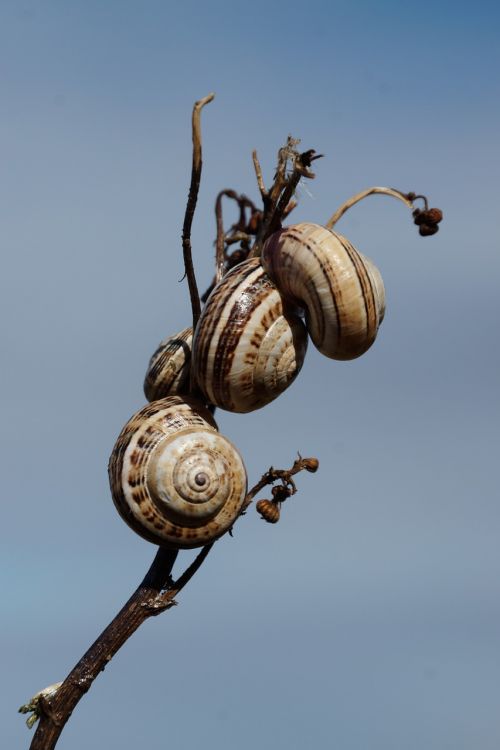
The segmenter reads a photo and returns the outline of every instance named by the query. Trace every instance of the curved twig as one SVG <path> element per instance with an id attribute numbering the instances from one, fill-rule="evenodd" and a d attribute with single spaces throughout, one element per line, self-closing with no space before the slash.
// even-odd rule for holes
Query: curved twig
<path id="1" fill-rule="evenodd" d="M 354 195 L 343 204 L 334 213 L 326 223 L 325 227 L 332 230 L 334 226 L 349 208 L 370 195 L 377 194 L 381 194 L 390 196 L 400 200 L 411 209 L 415 207 L 409 196 L 414 194 L 406 194 L 396 189 L 383 187 L 372 187 Z M 423 196 L 414 196 L 413 200 L 418 197 L 423 199 Z"/>
<path id="2" fill-rule="evenodd" d="M 232 199 L 239 203 L 240 209 L 240 223 L 242 211 L 244 216 L 244 209 L 241 205 L 238 194 L 234 190 L 226 189 L 219 192 L 217 196 L 215 205 L 216 225 L 216 270 L 215 283 L 218 283 L 223 277 L 225 269 L 225 236 L 223 223 L 222 206 L 222 198 L 227 197 Z"/>
<path id="3" fill-rule="evenodd" d="M 263 203 L 264 203 L 264 207 L 268 198 L 268 192 L 265 187 L 260 162 L 258 158 L 257 150 L 253 150 L 252 155 L 253 161 L 257 182 Z"/>
<path id="4" fill-rule="evenodd" d="M 285 485 L 291 485 L 294 493 L 296 490 L 295 485 L 291 477 L 296 474 L 304 470 L 312 473 L 316 472 L 319 466 L 319 462 L 315 457 L 303 458 L 299 454 L 292 467 L 288 470 L 274 469 L 272 466 L 251 489 L 247 494 L 242 509 L 242 513 L 244 513 L 255 497 L 265 486 L 272 484 L 277 481 L 281 481 Z"/>
<path id="5" fill-rule="evenodd" d="M 197 201 L 202 169 L 201 124 L 200 120 L 202 108 L 214 99 L 216 94 L 212 93 L 196 102 L 193 108 L 192 123 L 193 154 L 191 180 L 183 227 L 182 240 L 185 274 L 187 276 L 191 301 L 193 320 L 193 330 L 195 330 L 201 313 L 201 306 L 192 258 L 191 237 L 191 228 Z"/>
<path id="6" fill-rule="evenodd" d="M 443 218 L 443 212 L 438 208 L 429 208 L 427 196 L 412 192 L 404 193 L 394 188 L 378 187 L 373 187 L 360 192 L 345 202 L 330 218 L 325 227 L 331 231 L 336 223 L 350 207 L 367 197 L 374 194 L 381 194 L 396 198 L 401 201 L 412 210 L 414 224 L 418 226 L 420 236 L 431 236 L 438 232 L 439 224 Z M 415 207 L 415 200 L 422 200 L 424 204 L 424 210 Z"/>

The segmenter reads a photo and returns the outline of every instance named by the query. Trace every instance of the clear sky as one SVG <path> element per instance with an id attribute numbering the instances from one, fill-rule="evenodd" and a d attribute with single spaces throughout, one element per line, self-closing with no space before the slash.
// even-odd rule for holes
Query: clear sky
<path id="1" fill-rule="evenodd" d="M 422 240 L 401 203 L 373 197 L 347 214 L 337 228 L 380 267 L 387 290 L 387 315 L 375 345 L 364 357 L 346 364 L 327 360 L 310 347 L 302 373 L 289 391 L 263 411 L 241 416 L 218 412 L 219 428 L 239 446 L 253 483 L 270 465 L 288 467 L 298 451 L 320 458 L 320 472 L 298 477 L 299 490 L 276 527 L 266 526 L 251 509 L 230 538 L 221 540 L 175 610 L 146 624 L 119 653 L 80 704 L 58 743 L 63 749 L 161 747 L 190 750 L 334 748 L 340 750 L 497 750 L 500 743 L 499 450 L 499 54 L 499 9 L 494 2 L 228 2 L 6 0 L 0 1 L 0 187 L 2 348 L 3 572 L 1 743 L 4 748 L 26 748 L 31 737 L 16 709 L 36 691 L 63 677 L 136 586 L 155 551 L 122 523 L 111 502 L 105 466 L 121 425 L 143 404 L 142 383 L 147 361 L 160 339 L 190 323 L 190 309 L 182 272 L 180 237 L 191 163 L 190 116 L 193 102 L 213 89 L 217 98 L 203 113 L 204 172 L 192 239 L 200 287 L 213 276 L 214 198 L 220 188 L 233 187 L 257 199 L 250 152 L 257 147 L 268 183 L 272 178 L 276 152 L 290 133 L 327 156 L 316 165 L 317 179 L 303 190 L 293 220 L 324 222 L 348 196 L 375 183 L 425 193 L 446 215 L 438 235 Z"/>

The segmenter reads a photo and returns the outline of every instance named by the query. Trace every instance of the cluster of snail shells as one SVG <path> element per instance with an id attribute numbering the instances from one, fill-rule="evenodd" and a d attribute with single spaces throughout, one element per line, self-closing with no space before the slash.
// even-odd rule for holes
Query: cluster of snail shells
<path id="1" fill-rule="evenodd" d="M 351 245 L 347 239 L 319 225 L 303 223 L 278 230 L 264 244 L 261 258 L 250 258 L 229 271 L 215 287 L 206 303 L 194 334 L 190 327 L 164 340 L 152 356 L 143 388 L 150 403 L 137 412 L 122 429 L 108 466 L 114 504 L 125 521 L 144 538 L 167 547 L 192 548 L 212 542 L 229 530 L 242 510 L 247 486 L 246 470 L 240 455 L 231 442 L 218 433 L 217 426 L 205 404 L 186 395 L 193 380 L 207 403 L 233 412 L 250 412 L 276 399 L 293 381 L 303 365 L 309 335 L 320 352 L 333 359 L 346 360 L 358 357 L 372 345 L 384 315 L 385 303 L 383 283 L 377 268 Z"/>
<path id="2" fill-rule="evenodd" d="M 192 363 L 195 381 L 208 402 L 228 411 L 245 412 L 260 408 L 279 396 L 293 381 L 301 369 L 305 357 L 308 334 L 319 351 L 329 358 L 340 360 L 354 359 L 367 351 L 374 341 L 385 312 L 384 286 L 379 271 L 371 261 L 356 250 L 346 238 L 317 224 L 303 223 L 285 228 L 273 234 L 264 244 L 261 259 L 253 258 L 243 262 L 230 271 L 213 290 L 202 313 L 193 340 Z"/>

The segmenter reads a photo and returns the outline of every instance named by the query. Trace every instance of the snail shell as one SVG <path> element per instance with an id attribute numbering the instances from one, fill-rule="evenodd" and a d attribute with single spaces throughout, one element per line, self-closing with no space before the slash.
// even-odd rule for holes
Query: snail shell
<path id="1" fill-rule="evenodd" d="M 188 378 L 190 367 L 192 339 L 192 327 L 184 329 L 176 335 L 168 337 L 162 341 L 150 359 L 144 383 L 144 392 L 148 401 L 158 400 L 167 396 L 179 394 L 187 391 L 189 386 Z"/>
<path id="2" fill-rule="evenodd" d="M 307 332 L 301 319 L 291 305 L 287 303 L 263 269 L 258 258 L 252 258 L 241 263 L 229 272 L 216 286 L 208 299 L 197 326 L 193 343 L 193 364 L 195 378 L 207 401 L 223 409 L 235 412 L 248 412 L 264 406 L 282 393 L 296 377 L 303 363 L 307 346 Z"/>
<path id="3" fill-rule="evenodd" d="M 285 298 L 305 309 L 306 324 L 312 340 L 320 352 L 333 359 L 346 360 L 356 358 L 365 352 L 372 344 L 384 315 L 385 303 L 384 286 L 379 272 L 373 263 L 358 252 L 345 237 L 319 225 L 308 223 L 300 223 L 283 229 L 270 236 L 264 245 L 262 253 L 262 264 Z"/>
<path id="4" fill-rule="evenodd" d="M 216 423 L 208 410 L 194 399 L 171 396 L 146 405 L 127 422 L 117 440 L 109 462 L 109 472 L 111 491 L 117 510 L 130 527 L 147 540 L 171 548 L 193 548 L 215 541 L 230 528 L 240 513 L 245 496 L 247 483 L 246 472 L 241 456 L 231 442 L 218 433 Z"/>

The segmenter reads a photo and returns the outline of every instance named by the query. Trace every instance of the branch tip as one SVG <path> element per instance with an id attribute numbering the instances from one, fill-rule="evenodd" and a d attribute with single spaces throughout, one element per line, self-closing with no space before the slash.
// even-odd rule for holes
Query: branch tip
<path id="1" fill-rule="evenodd" d="M 199 100 L 195 102 L 195 108 L 201 109 L 202 108 L 207 104 L 211 102 L 215 97 L 215 92 L 212 92 L 207 95 Z"/>
<path id="2" fill-rule="evenodd" d="M 376 186 L 362 191 L 353 196 L 340 206 L 329 219 L 325 225 L 326 228 L 332 230 L 335 225 L 348 209 L 368 196 L 376 194 L 386 195 L 397 199 L 404 203 L 411 210 L 414 218 L 414 222 L 419 228 L 419 232 L 421 236 L 426 236 L 434 234 L 438 231 L 439 227 L 437 226 L 444 216 L 440 209 L 434 208 L 429 209 L 427 197 L 423 195 L 418 195 L 413 192 L 405 193 L 394 188 L 380 187 Z M 419 199 L 423 201 L 425 206 L 424 210 L 416 208 L 414 202 Z"/>
<path id="3" fill-rule="evenodd" d="M 215 94 L 212 93 L 194 103 L 192 116 L 192 134 L 193 150 L 191 179 L 183 226 L 182 239 L 184 266 L 189 288 L 191 302 L 194 332 L 201 313 L 201 304 L 195 274 L 192 258 L 191 237 L 191 228 L 197 202 L 202 168 L 201 114 L 202 108 L 214 98 Z M 194 384 L 191 378 L 191 391 L 193 391 Z"/>

